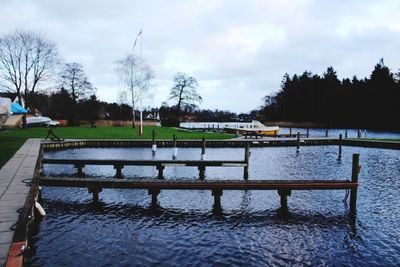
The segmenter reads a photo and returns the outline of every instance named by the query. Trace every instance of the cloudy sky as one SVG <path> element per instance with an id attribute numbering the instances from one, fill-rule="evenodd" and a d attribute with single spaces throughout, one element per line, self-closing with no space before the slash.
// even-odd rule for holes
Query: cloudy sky
<path id="1" fill-rule="evenodd" d="M 337 70 L 339 78 L 356 76 L 367 77 L 380 58 L 384 58 L 384 62 L 395 73 L 400 69 L 400 1 L 353 0 L 347 1 L 320 0 L 238 1 L 234 0 L 152 1 L 113 0 L 107 1 L 85 0 L 0 0 L 0 35 L 17 30 L 27 30 L 43 33 L 58 46 L 59 53 L 66 62 L 78 62 L 82 64 L 91 81 L 98 89 L 97 94 L 101 99 L 112 102 L 117 100 L 117 93 L 121 88 L 115 70 L 115 61 L 131 51 L 137 34 L 143 27 L 143 56 L 155 73 L 154 97 L 146 101 L 146 105 L 159 105 L 167 99 L 173 76 L 177 71 L 186 72 L 196 77 L 200 84 L 199 91 L 203 98 L 202 108 L 231 110 L 237 112 L 246 112 L 259 106 L 263 96 L 278 91 L 282 77 L 286 72 L 290 74 L 301 73 L 306 70 L 321 74 L 331 65 Z"/>

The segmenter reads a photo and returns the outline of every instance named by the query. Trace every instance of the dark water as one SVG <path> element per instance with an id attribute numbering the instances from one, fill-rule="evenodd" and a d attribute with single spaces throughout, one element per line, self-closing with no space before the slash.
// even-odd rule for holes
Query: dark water
<path id="1" fill-rule="evenodd" d="M 279 198 L 275 191 L 224 191 L 222 198 L 223 213 L 212 213 L 213 199 L 210 191 L 162 191 L 159 197 L 160 208 L 150 208 L 150 198 L 145 190 L 122 190 L 104 189 L 100 196 L 100 204 L 94 205 L 86 189 L 62 188 L 43 188 L 43 205 L 47 212 L 46 218 L 38 225 L 32 238 L 34 243 L 30 264 L 34 266 L 242 266 L 300 266 L 304 265 L 333 266 L 400 266 L 400 151 L 390 150 L 344 147 L 342 161 L 337 161 L 337 146 L 303 147 L 298 155 L 293 148 L 252 148 L 249 174 L 251 179 L 351 179 L 351 153 L 361 153 L 360 189 L 358 195 L 358 213 L 355 225 L 349 223 L 347 206 L 343 202 L 345 191 L 293 191 L 289 201 L 290 216 L 285 219 L 278 216 Z M 139 158 L 152 158 L 150 149 L 78 149 L 46 153 L 46 157 L 107 158 L 134 159 Z M 244 171 L 240 168 L 207 168 L 206 175 L 208 179 L 241 179 Z M 166 179 L 198 179 L 197 168 L 183 167 L 166 167 L 165 173 Z M 244 149 L 207 149 L 207 159 L 243 159 Z M 122 170 L 127 179 L 142 177 L 155 177 L 158 173 L 151 167 L 129 167 Z M 48 165 L 44 167 L 46 175 L 73 175 L 75 171 L 72 167 Z M 84 169 L 88 176 L 102 176 L 111 177 L 115 174 L 112 167 L 88 167 Z M 179 149 L 179 159 L 200 159 L 200 149 Z M 156 157 L 170 159 L 173 151 L 167 148 L 158 150 Z"/>

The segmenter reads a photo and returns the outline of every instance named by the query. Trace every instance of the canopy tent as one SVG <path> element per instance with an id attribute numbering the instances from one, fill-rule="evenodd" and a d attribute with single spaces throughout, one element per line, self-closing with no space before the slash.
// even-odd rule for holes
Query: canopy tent
<path id="1" fill-rule="evenodd" d="M 0 97 L 0 115 L 7 115 L 11 113 L 11 99 L 7 98 Z"/>
<path id="2" fill-rule="evenodd" d="M 28 113 L 28 111 L 20 105 L 18 103 L 14 102 L 11 105 L 11 110 L 13 114 L 24 114 Z"/>

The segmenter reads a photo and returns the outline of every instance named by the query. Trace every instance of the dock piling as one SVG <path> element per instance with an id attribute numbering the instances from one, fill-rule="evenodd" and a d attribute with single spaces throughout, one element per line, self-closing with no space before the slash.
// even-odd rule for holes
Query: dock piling
<path id="1" fill-rule="evenodd" d="M 159 179 L 163 179 L 164 178 L 163 175 L 163 171 L 165 167 L 164 165 L 158 164 L 157 163 L 156 168 L 158 171 L 158 177 Z"/>
<path id="2" fill-rule="evenodd" d="M 339 148 L 338 159 L 340 160 L 342 156 L 342 134 L 339 134 L 339 142 L 338 146 L 339 144 Z"/>
<path id="3" fill-rule="evenodd" d="M 177 139 L 176 134 L 173 134 L 173 153 L 172 158 L 175 159 L 177 158 L 178 151 L 177 144 Z"/>
<path id="4" fill-rule="evenodd" d="M 353 154 L 352 171 L 352 177 L 351 182 L 354 183 L 358 183 L 358 178 L 361 167 L 359 164 L 359 154 Z M 356 214 L 357 191 L 357 188 L 353 188 L 355 189 L 351 189 L 350 194 L 350 214 L 351 218 L 355 218 Z"/>
<path id="5" fill-rule="evenodd" d="M 114 164 L 114 169 L 116 170 L 116 174 L 115 177 L 118 178 L 122 178 L 122 171 L 123 165 L 119 164 Z"/>
<path id="6" fill-rule="evenodd" d="M 151 206 L 157 206 L 158 202 L 157 198 L 160 192 L 160 190 L 158 189 L 149 189 L 148 191 L 148 195 L 151 195 Z"/>
<path id="7" fill-rule="evenodd" d="M 88 192 L 91 193 L 92 193 L 93 197 L 93 202 L 97 203 L 99 199 L 99 194 L 102 190 L 103 189 L 99 186 L 97 185 L 90 185 L 92 186 L 88 186 Z"/>
<path id="8" fill-rule="evenodd" d="M 291 196 L 291 190 L 284 189 L 280 189 L 279 188 L 278 193 L 280 197 L 280 203 L 281 205 L 280 210 L 282 214 L 287 214 L 288 212 L 287 196 Z"/>
<path id="9" fill-rule="evenodd" d="M 327 138 L 329 136 L 328 131 L 328 127 L 325 132 L 325 137 Z"/>
<path id="10" fill-rule="evenodd" d="M 309 128 L 307 128 L 306 131 L 306 137 L 309 138 Z"/>
<path id="11" fill-rule="evenodd" d="M 201 160 L 204 160 L 205 159 L 206 143 L 206 139 L 204 138 L 202 138 L 202 143 L 201 156 Z"/>
<path id="12" fill-rule="evenodd" d="M 246 181 L 248 178 L 248 170 L 249 166 L 250 150 L 250 143 L 247 143 L 245 147 L 245 156 L 244 158 L 246 166 L 245 164 L 244 169 L 244 173 L 243 177 Z"/>
<path id="13" fill-rule="evenodd" d="M 200 180 L 204 180 L 205 176 L 205 169 L 206 169 L 205 165 L 200 165 L 199 167 L 198 165 L 199 175 Z"/>
<path id="14" fill-rule="evenodd" d="M 300 132 L 297 132 L 297 136 L 296 147 L 296 151 L 299 152 L 300 148 Z"/>
<path id="15" fill-rule="evenodd" d="M 345 137 L 347 140 L 348 136 L 348 132 L 349 131 L 345 130 Z"/>
<path id="16" fill-rule="evenodd" d="M 214 208 L 216 209 L 220 209 L 221 207 L 221 196 L 223 195 L 223 191 L 220 189 L 216 189 L 212 190 L 212 196 L 214 196 Z"/>
<path id="17" fill-rule="evenodd" d="M 157 145 L 155 139 L 155 134 L 156 136 L 155 131 L 153 128 L 152 133 L 152 154 L 155 155 L 157 149 Z"/>
<path id="18" fill-rule="evenodd" d="M 83 164 L 74 164 L 74 167 L 77 168 L 77 174 L 79 177 L 83 177 L 84 176 L 83 169 L 85 165 Z"/>

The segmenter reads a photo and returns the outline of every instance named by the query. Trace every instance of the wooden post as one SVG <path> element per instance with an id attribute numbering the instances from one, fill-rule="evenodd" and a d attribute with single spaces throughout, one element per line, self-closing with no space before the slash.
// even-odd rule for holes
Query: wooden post
<path id="1" fill-rule="evenodd" d="M 172 158 L 175 159 L 177 158 L 178 151 L 177 144 L 177 139 L 176 134 L 173 134 L 173 154 Z"/>
<path id="2" fill-rule="evenodd" d="M 339 145 L 338 143 L 339 147 L 339 152 L 338 159 L 341 159 L 342 155 L 342 134 L 339 134 Z"/>
<path id="3" fill-rule="evenodd" d="M 199 165 L 198 168 L 199 172 L 199 176 L 200 180 L 204 180 L 205 176 L 205 169 L 206 169 L 205 165 Z"/>
<path id="4" fill-rule="evenodd" d="M 122 178 L 122 171 L 123 165 L 117 164 L 115 164 L 114 167 L 115 170 L 116 168 L 116 173 L 115 177 L 120 178 Z"/>
<path id="5" fill-rule="evenodd" d="M 287 215 L 288 211 L 287 197 L 291 195 L 291 190 L 283 189 L 278 190 L 278 192 L 280 196 L 280 200 L 281 208 L 280 207 L 281 214 L 285 215 L 286 213 Z"/>
<path id="6" fill-rule="evenodd" d="M 151 195 L 151 206 L 157 206 L 158 201 L 157 200 L 158 194 L 160 193 L 160 189 L 149 189 L 148 191 L 148 195 Z"/>
<path id="7" fill-rule="evenodd" d="M 296 145 L 297 149 L 296 149 L 298 153 L 300 149 L 300 132 L 297 132 L 297 138 Z"/>
<path id="8" fill-rule="evenodd" d="M 358 130 L 357 134 L 358 138 L 361 138 L 361 130 Z"/>
<path id="9" fill-rule="evenodd" d="M 89 186 L 88 188 L 88 192 L 91 193 L 92 193 L 93 197 L 93 202 L 97 203 L 99 199 L 99 194 L 102 190 L 102 188 L 97 185 L 92 185 L 94 186 Z"/>
<path id="10" fill-rule="evenodd" d="M 345 130 L 345 137 L 347 140 L 348 136 L 348 132 L 349 131 Z"/>
<path id="11" fill-rule="evenodd" d="M 79 177 L 83 177 L 85 174 L 83 173 L 83 169 L 85 165 L 81 164 L 75 164 L 74 167 L 77 168 L 77 174 Z"/>
<path id="12" fill-rule="evenodd" d="M 244 172 L 243 177 L 246 181 L 248 178 L 248 171 L 249 165 L 250 149 L 250 143 L 246 143 L 245 150 L 245 154 L 244 161 L 245 159 L 246 166 L 244 166 Z"/>
<path id="13" fill-rule="evenodd" d="M 328 135 L 328 127 L 326 130 L 325 136 L 327 139 Z"/>
<path id="14" fill-rule="evenodd" d="M 309 138 L 309 128 L 307 128 L 306 133 L 306 137 Z"/>
<path id="15" fill-rule="evenodd" d="M 158 177 L 159 179 L 163 179 L 164 178 L 163 175 L 163 171 L 165 167 L 166 166 L 160 165 L 162 164 L 158 164 L 157 163 L 156 168 L 158 171 Z"/>
<path id="16" fill-rule="evenodd" d="M 201 156 L 201 160 L 204 160 L 205 158 L 206 143 L 206 139 L 204 138 L 202 138 L 202 145 Z"/>
<path id="17" fill-rule="evenodd" d="M 212 190 L 212 196 L 214 196 L 214 208 L 216 209 L 220 209 L 221 207 L 221 197 L 223 194 L 223 193 L 222 189 L 216 189 Z"/>
<path id="18" fill-rule="evenodd" d="M 156 134 L 154 128 L 152 131 L 152 152 L 153 156 L 155 154 L 157 149 L 157 145 L 155 139 Z"/>
<path id="19" fill-rule="evenodd" d="M 359 165 L 359 154 L 353 154 L 352 171 L 352 177 L 351 182 L 354 183 L 358 183 L 358 178 L 361 167 Z M 353 218 L 355 218 L 356 212 L 357 192 L 357 188 L 353 189 L 351 189 L 350 194 L 350 216 Z"/>
<path id="20" fill-rule="evenodd" d="M 289 137 L 293 136 L 292 135 L 292 128 L 290 126 L 290 130 Z"/>

